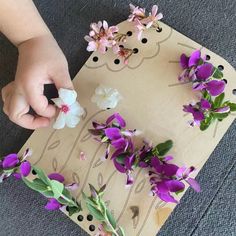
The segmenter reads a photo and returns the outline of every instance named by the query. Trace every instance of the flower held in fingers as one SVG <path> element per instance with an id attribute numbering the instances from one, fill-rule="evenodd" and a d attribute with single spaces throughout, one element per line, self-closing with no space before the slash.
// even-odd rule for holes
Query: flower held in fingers
<path id="1" fill-rule="evenodd" d="M 69 127 L 70 128 L 74 128 L 80 121 L 80 117 L 84 114 L 84 110 L 78 102 L 76 101 L 77 95 L 76 91 L 62 88 L 58 91 L 60 97 L 52 99 L 56 106 L 60 109 L 59 114 L 53 126 L 54 129 L 61 129 L 65 127 L 65 125 Z"/>

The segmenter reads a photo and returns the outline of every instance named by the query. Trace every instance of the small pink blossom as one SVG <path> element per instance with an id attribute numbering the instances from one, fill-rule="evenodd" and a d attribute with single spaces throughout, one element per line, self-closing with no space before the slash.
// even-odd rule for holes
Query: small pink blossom
<path id="1" fill-rule="evenodd" d="M 109 27 L 107 22 L 104 19 L 102 23 L 102 21 L 100 21 L 97 23 L 92 23 L 90 26 L 91 30 L 88 35 L 85 36 L 85 40 L 88 42 L 87 51 L 98 51 L 103 54 L 105 53 L 107 48 L 111 47 L 116 44 L 115 40 L 114 39 L 115 35 L 118 31 L 119 30 L 117 26 L 113 26 Z"/>
<path id="2" fill-rule="evenodd" d="M 163 18 L 163 14 L 162 13 L 158 13 L 157 15 L 158 10 L 158 6 L 156 5 L 155 4 L 152 8 L 152 10 L 150 14 L 149 12 L 149 16 L 141 20 L 141 23 L 146 24 L 146 28 L 150 28 L 153 25 L 155 25 L 155 23 Z"/>
<path id="3" fill-rule="evenodd" d="M 132 4 L 128 5 L 130 6 L 130 10 L 131 14 L 129 15 L 128 20 L 130 22 L 135 21 L 137 19 L 139 20 L 144 18 L 145 16 L 145 9 L 143 8 L 137 7 L 139 6 L 135 6 Z"/>
<path id="4" fill-rule="evenodd" d="M 81 151 L 80 154 L 80 160 L 84 161 L 85 159 L 86 161 L 86 156 L 84 152 Z"/>

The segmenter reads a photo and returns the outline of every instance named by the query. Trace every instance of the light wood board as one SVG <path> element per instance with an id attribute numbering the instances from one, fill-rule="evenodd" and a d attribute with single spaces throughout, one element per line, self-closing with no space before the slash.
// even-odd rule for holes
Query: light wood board
<path id="1" fill-rule="evenodd" d="M 215 123 L 207 131 L 202 132 L 197 128 L 192 128 L 187 125 L 187 121 L 192 119 L 191 115 L 186 116 L 182 110 L 183 104 L 187 104 L 196 98 L 190 84 L 178 85 L 177 77 L 182 72 L 178 63 L 180 55 L 184 52 L 189 55 L 194 49 L 201 49 L 203 53 L 210 55 L 211 61 L 215 66 L 223 65 L 225 78 L 227 79 L 226 97 L 235 102 L 236 98 L 231 91 L 236 88 L 235 71 L 225 60 L 161 22 L 163 30 L 160 34 L 153 30 L 144 32 L 143 38 L 147 38 L 147 44 L 137 41 L 132 24 L 127 22 L 122 22 L 119 26 L 121 32 L 133 31 L 133 35 L 126 40 L 125 47 L 138 48 L 139 52 L 131 57 L 128 66 L 121 63 L 117 65 L 113 61 L 117 58 L 109 51 L 104 56 L 94 52 L 74 79 L 74 84 L 79 96 L 79 102 L 86 110 L 86 114 L 77 128 L 73 129 L 54 130 L 50 128 L 36 130 L 23 147 L 21 152 L 28 147 L 33 149 L 32 163 L 44 169 L 47 173 L 54 172 L 60 172 L 65 176 L 68 183 L 75 180 L 80 186 L 76 197 L 80 199 L 82 190 L 88 193 L 88 182 L 97 187 L 107 183 L 107 189 L 104 197 L 113 213 L 119 224 L 123 226 L 128 236 L 138 236 L 155 235 L 166 220 L 174 208 L 176 204 L 165 203 L 154 197 L 149 196 L 150 186 L 148 179 L 145 175 L 145 170 L 136 171 L 135 184 L 129 189 L 124 188 L 125 176 L 117 172 L 110 161 L 103 162 L 100 160 L 104 153 L 104 148 L 91 137 L 87 130 L 91 125 L 91 121 L 96 120 L 102 122 L 115 111 L 120 113 L 127 121 L 127 127 L 142 130 L 145 137 L 157 144 L 171 138 L 174 142 L 174 147 L 170 152 L 175 158 L 177 164 L 195 165 L 200 170 L 236 116 L 231 115 L 221 123 Z M 95 89 L 100 84 L 115 88 L 121 93 L 123 99 L 115 110 L 101 111 L 90 101 Z M 91 235 L 96 233 L 89 230 L 89 225 L 94 224 L 97 228 L 98 222 L 94 221 L 90 222 L 86 220 L 87 211 L 83 211 L 84 219 L 81 223 L 77 219 L 78 213 L 70 218 Z M 130 207 L 134 207 L 139 210 L 139 215 L 132 219 L 133 213 Z M 85 153 L 87 160 L 80 160 L 80 151 Z M 93 61 L 94 56 L 98 56 L 98 62 Z"/>

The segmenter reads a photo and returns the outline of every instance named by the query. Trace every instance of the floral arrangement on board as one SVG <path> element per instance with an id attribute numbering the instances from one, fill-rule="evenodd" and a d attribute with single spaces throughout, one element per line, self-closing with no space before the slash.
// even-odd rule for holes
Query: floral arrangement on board
<path id="1" fill-rule="evenodd" d="M 114 54 L 124 60 L 124 64 L 128 64 L 129 57 L 134 53 L 133 49 L 127 48 L 120 44 L 125 42 L 128 35 L 127 33 L 123 33 L 119 32 L 119 28 L 116 26 L 110 26 L 109 28 L 107 21 L 103 20 L 104 21 L 98 21 L 98 23 L 90 23 L 90 30 L 89 35 L 85 35 L 85 40 L 88 42 L 87 51 L 91 52 L 96 51 L 104 55 L 108 49 L 111 48 Z M 137 6 L 130 4 L 130 14 L 128 18 L 128 22 L 133 22 L 135 30 L 138 40 L 141 40 L 142 35 L 143 31 L 150 29 L 158 30 L 156 31 L 160 32 L 161 30 L 158 21 L 162 19 L 163 17 L 162 13 L 158 13 L 158 6 L 154 5 L 150 13 L 146 15 L 146 10 Z"/>
<path id="2" fill-rule="evenodd" d="M 73 196 L 74 192 L 79 188 L 78 184 L 74 183 L 69 184 L 65 184 L 65 177 L 58 173 L 53 173 L 46 175 L 44 171 L 36 166 L 32 166 L 28 160 L 26 160 L 32 153 L 28 148 L 22 156 L 18 156 L 18 154 L 13 153 L 1 158 L 0 159 L 0 183 L 4 181 L 11 176 L 14 176 L 17 180 L 21 179 L 29 188 L 35 191 L 40 193 L 47 198 L 47 202 L 45 206 L 46 210 L 52 211 L 61 209 L 62 210 L 66 210 L 70 216 L 81 211 L 82 211 L 82 204 L 76 200 Z M 87 196 L 83 191 L 84 204 L 90 213 L 92 215 L 101 223 L 98 228 L 97 236 L 106 236 L 110 235 L 119 236 L 125 236 L 124 229 L 120 226 L 118 226 L 116 221 L 108 208 L 102 198 L 104 194 L 105 189 L 105 185 L 97 191 L 90 183 L 91 196 Z M 32 181 L 27 178 L 32 171 L 35 177 Z"/>
<path id="3" fill-rule="evenodd" d="M 228 100 L 224 101 L 225 95 L 224 91 L 226 86 L 227 82 L 224 78 L 223 72 L 218 68 L 214 66 L 206 60 L 206 56 L 201 56 L 200 50 L 196 50 L 189 57 L 185 54 L 182 54 L 180 58 L 180 64 L 183 70 L 183 71 L 179 77 L 179 82 L 188 82 L 192 83 L 192 90 L 200 92 L 200 97 L 199 101 L 188 104 L 183 106 L 183 112 L 191 113 L 193 117 L 193 121 L 189 121 L 191 126 L 199 126 L 202 131 L 206 130 L 214 121 L 221 121 L 228 117 L 230 113 L 236 111 L 236 104 L 229 101 Z"/>
<path id="4" fill-rule="evenodd" d="M 178 194 L 186 189 L 185 183 L 189 184 L 194 190 L 198 192 L 200 191 L 200 187 L 196 180 L 190 177 L 191 173 L 196 169 L 193 167 L 188 167 L 182 166 L 180 167 L 172 163 L 173 156 L 167 154 L 173 146 L 173 142 L 170 139 L 161 144 L 153 145 L 143 140 L 143 146 L 136 146 L 133 138 L 141 133 L 135 129 L 127 129 L 125 121 L 121 115 L 117 113 L 115 113 L 106 119 L 106 123 L 101 123 L 93 122 L 93 129 L 89 129 L 89 132 L 94 136 L 96 140 L 106 145 L 106 152 L 104 155 L 104 160 L 108 159 L 109 155 L 117 171 L 126 175 L 126 186 L 132 185 L 134 181 L 133 174 L 134 170 L 138 168 L 146 169 L 148 172 L 149 180 L 151 187 L 151 193 L 155 196 L 166 202 L 178 203 L 173 194 Z"/>

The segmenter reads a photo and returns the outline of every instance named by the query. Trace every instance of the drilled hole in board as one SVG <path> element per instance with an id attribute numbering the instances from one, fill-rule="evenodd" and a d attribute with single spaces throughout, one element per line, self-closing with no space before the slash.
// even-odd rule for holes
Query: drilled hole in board
<path id="1" fill-rule="evenodd" d="M 226 83 L 224 84 L 227 84 L 228 81 L 225 79 L 222 80 Z"/>
<path id="2" fill-rule="evenodd" d="M 119 64 L 120 62 L 120 60 L 119 59 L 115 59 L 114 62 L 115 64 Z"/>
<path id="3" fill-rule="evenodd" d="M 162 33 L 162 28 L 160 27 L 159 26 L 156 30 L 156 32 L 160 33 L 161 31 Z"/>
<path id="4" fill-rule="evenodd" d="M 88 216 L 87 214 L 87 219 L 88 221 L 92 221 L 93 220 L 93 216 L 89 214 Z"/>
<path id="5" fill-rule="evenodd" d="M 82 215 L 78 215 L 77 220 L 81 222 L 83 221 L 84 217 Z"/>
<path id="6" fill-rule="evenodd" d="M 33 171 L 32 169 L 32 174 L 35 175 L 37 174 L 34 169 Z"/>
<path id="7" fill-rule="evenodd" d="M 144 38 L 140 41 L 144 44 L 147 43 L 148 39 L 147 41 L 147 38 Z"/>
<path id="8" fill-rule="evenodd" d="M 127 34 L 127 36 L 132 36 L 132 32 L 130 31 L 128 31 Z"/>
<path id="9" fill-rule="evenodd" d="M 139 49 L 138 51 L 138 48 L 134 48 L 133 51 L 134 54 L 138 53 Z"/>
<path id="10" fill-rule="evenodd" d="M 218 68 L 221 72 L 222 71 L 224 70 L 224 66 L 223 65 L 219 65 Z"/>
<path id="11" fill-rule="evenodd" d="M 93 61 L 96 62 L 98 61 L 98 57 L 96 55 L 94 58 L 93 56 Z"/>
<path id="12" fill-rule="evenodd" d="M 94 225 L 90 225 L 89 228 L 90 231 L 95 231 L 95 226 Z"/>
<path id="13" fill-rule="evenodd" d="M 233 89 L 232 91 L 233 95 L 236 95 L 236 89 Z"/>
<path id="14" fill-rule="evenodd" d="M 124 48 L 124 46 L 123 45 L 119 45 L 120 48 Z"/>
<path id="15" fill-rule="evenodd" d="M 210 60 L 211 59 L 210 55 L 206 55 L 206 60 Z"/>

